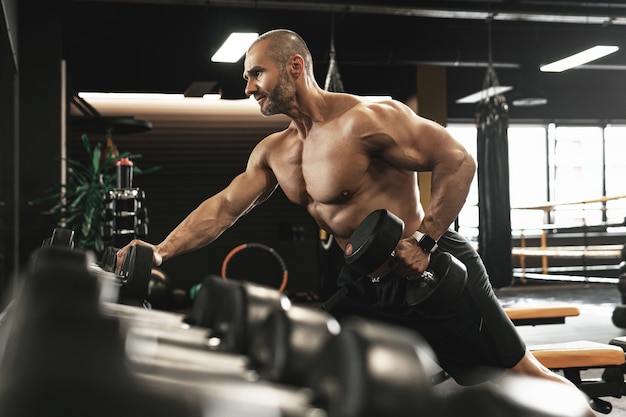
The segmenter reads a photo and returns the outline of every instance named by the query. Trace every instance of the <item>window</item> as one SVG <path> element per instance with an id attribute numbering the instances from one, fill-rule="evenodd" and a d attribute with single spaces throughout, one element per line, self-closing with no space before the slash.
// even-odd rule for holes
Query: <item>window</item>
<path id="1" fill-rule="evenodd" d="M 477 238 L 478 234 L 478 224 L 479 220 L 478 205 L 478 184 L 477 175 L 475 175 L 471 185 L 469 193 L 465 204 L 458 217 L 459 233 L 468 238 Z M 471 124 L 456 124 L 447 126 L 447 131 L 466 148 L 471 155 L 476 159 L 477 151 L 477 131 L 475 126 Z"/>
<path id="2" fill-rule="evenodd" d="M 556 127 L 554 151 L 554 202 L 573 202 L 598 198 L 602 196 L 603 190 L 603 129 L 599 127 L 562 126 Z M 561 225 L 570 226 L 586 224 L 599 224 L 602 220 L 601 203 L 588 203 L 557 206 L 554 211 L 554 223 Z"/>
<path id="3" fill-rule="evenodd" d="M 621 196 L 626 196 L 626 164 L 626 126 L 607 126 L 604 131 L 605 137 L 605 179 L 606 195 L 610 197 Z M 620 223 L 624 223 L 626 216 L 626 199 L 607 201 L 606 206 L 606 221 L 611 224 Z"/>
<path id="4" fill-rule="evenodd" d="M 548 175 L 547 130 L 545 126 L 525 126 L 509 126 L 508 132 L 509 148 L 509 174 L 511 213 L 511 224 L 513 229 L 527 228 L 543 224 L 545 215 L 543 210 L 527 209 L 530 207 L 543 205 L 548 199 Z"/>
<path id="5" fill-rule="evenodd" d="M 626 198 L 607 201 L 603 210 L 603 203 L 569 204 L 558 207 L 553 211 L 531 208 L 543 205 L 548 202 L 574 202 L 604 197 L 626 196 L 626 157 L 626 125 L 594 126 L 583 126 L 511 124 L 508 131 L 509 149 L 509 171 L 511 210 L 511 225 L 513 230 L 526 229 L 549 222 L 562 226 L 573 226 L 587 224 L 596 224 L 606 221 L 611 224 L 623 224 L 626 217 Z M 478 179 L 476 174 L 466 202 L 458 217 L 459 232 L 468 238 L 476 238 L 478 234 Z M 461 142 L 477 161 L 477 129 L 472 123 L 462 124 L 450 124 L 447 128 L 451 135 Z"/>

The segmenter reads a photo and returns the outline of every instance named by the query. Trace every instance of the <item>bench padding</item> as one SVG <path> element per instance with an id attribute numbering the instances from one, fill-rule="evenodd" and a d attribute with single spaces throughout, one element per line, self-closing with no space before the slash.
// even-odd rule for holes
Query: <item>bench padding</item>
<path id="1" fill-rule="evenodd" d="M 506 307 L 505 311 L 508 317 L 512 320 L 530 320 L 537 319 L 556 318 L 577 316 L 581 313 L 577 307 L 569 305 L 555 305 L 553 306 L 520 306 Z"/>
<path id="2" fill-rule="evenodd" d="M 624 365 L 625 361 L 625 356 L 624 352 L 620 347 L 612 345 L 588 341 L 575 341 L 559 343 L 530 346 L 529 349 L 538 360 L 546 367 L 552 369 L 583 368 L 588 368 L 614 366 Z"/>

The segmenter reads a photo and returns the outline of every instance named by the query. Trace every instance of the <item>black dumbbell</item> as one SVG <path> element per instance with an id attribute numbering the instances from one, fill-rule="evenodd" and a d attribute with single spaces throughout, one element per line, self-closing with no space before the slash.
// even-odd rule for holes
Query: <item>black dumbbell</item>
<path id="1" fill-rule="evenodd" d="M 404 231 L 404 222 L 394 214 L 384 209 L 379 209 L 369 214 L 358 226 L 349 239 L 344 252 L 344 260 L 361 274 L 368 275 L 380 268 L 392 255 Z M 457 301 L 465 288 L 467 277 L 466 267 L 458 259 L 446 252 L 439 251 L 432 254 L 429 266 L 421 278 L 409 282 L 406 299 L 407 304 L 420 307 L 434 312 L 444 310 Z"/>
<path id="2" fill-rule="evenodd" d="M 158 268 L 152 268 L 148 284 L 148 296 L 147 300 L 150 304 L 152 308 L 160 310 L 169 310 L 184 309 L 190 306 L 189 298 L 186 290 L 172 287 L 172 281 L 168 275 L 162 270 Z"/>
<path id="3" fill-rule="evenodd" d="M 121 267 L 117 270 L 118 253 L 119 249 L 111 246 L 105 247 L 100 261 L 98 266 L 103 270 L 114 275 L 119 282 L 120 289 L 119 290 L 120 302 L 133 304 L 142 303 L 149 299 L 150 289 L 150 281 L 152 276 L 153 252 L 151 248 L 143 245 L 134 245 L 129 247 L 122 262 Z"/>
<path id="4" fill-rule="evenodd" d="M 142 303 L 148 299 L 149 293 L 149 284 L 152 272 L 153 258 L 153 252 L 151 248 L 143 245 L 133 245 L 128 248 L 125 255 L 120 268 L 116 273 L 122 281 L 122 286 L 120 290 L 120 302 L 138 302 Z"/>
<path id="5" fill-rule="evenodd" d="M 186 320 L 188 324 L 211 329 L 211 335 L 215 350 L 236 353 L 246 353 L 254 334 L 273 310 L 290 307 L 291 303 L 287 296 L 275 289 L 250 282 L 224 278 L 210 274 L 204 281 L 194 300 L 191 311 Z"/>
<path id="6" fill-rule="evenodd" d="M 323 311 L 301 306 L 293 306 L 285 309 L 274 309 L 254 334 L 248 353 L 250 360 L 250 366 L 257 371 L 262 378 L 272 381 L 294 385 L 304 385 L 305 377 L 316 364 L 317 357 L 328 342 L 340 332 L 339 322 L 329 314 Z"/>
<path id="7" fill-rule="evenodd" d="M 54 228 L 53 232 L 51 237 L 46 239 L 42 244 L 42 247 L 53 246 L 65 248 L 70 248 L 70 249 L 74 247 L 74 236 L 75 234 L 73 230 L 61 228 Z"/>
<path id="8" fill-rule="evenodd" d="M 434 398 L 431 386 L 432 361 L 435 356 L 428 344 L 414 332 L 410 332 L 402 328 L 353 316 L 341 321 L 341 331 L 325 345 L 307 375 L 306 384 L 315 394 L 320 402 L 325 404 L 329 416 L 353 417 L 374 416 L 431 416 L 432 405 Z"/>
<path id="9" fill-rule="evenodd" d="M 110 246 L 105 248 L 100 263 L 89 262 L 90 268 L 97 272 L 101 270 L 113 276 L 115 292 L 119 292 L 119 300 L 125 303 L 129 302 L 135 304 L 148 300 L 150 292 L 150 282 L 152 274 L 153 250 L 149 247 L 137 245 L 130 247 L 126 254 L 119 272 L 117 268 L 117 255 L 118 249 Z M 75 232 L 69 229 L 55 228 L 51 237 L 43 241 L 42 248 L 51 247 L 73 249 Z M 75 256 L 83 256 L 78 252 Z M 109 289 L 105 284 L 103 288 Z"/>

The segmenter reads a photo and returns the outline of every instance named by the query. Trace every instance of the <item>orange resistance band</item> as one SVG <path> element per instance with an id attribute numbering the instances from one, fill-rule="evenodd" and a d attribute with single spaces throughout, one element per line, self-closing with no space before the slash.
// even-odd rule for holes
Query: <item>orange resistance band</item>
<path id="1" fill-rule="evenodd" d="M 232 249 L 226 256 L 222 264 L 221 273 L 222 278 L 225 279 L 227 278 L 226 270 L 227 272 L 227 266 L 232 257 L 237 253 L 247 248 L 258 248 L 263 249 L 267 251 L 272 254 L 279 263 L 282 270 L 283 271 L 282 282 L 279 288 L 279 292 L 284 292 L 288 281 L 288 271 L 286 265 L 284 261 L 277 251 L 270 247 L 266 245 L 258 243 L 244 243 Z"/>

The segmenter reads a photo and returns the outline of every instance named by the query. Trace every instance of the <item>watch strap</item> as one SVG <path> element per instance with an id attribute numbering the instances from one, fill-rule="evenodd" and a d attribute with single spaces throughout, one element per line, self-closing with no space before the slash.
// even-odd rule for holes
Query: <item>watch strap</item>
<path id="1" fill-rule="evenodd" d="M 433 253 L 438 248 L 438 244 L 436 240 L 428 235 L 423 233 L 417 230 L 412 236 L 416 241 L 419 247 L 426 252 Z"/>

